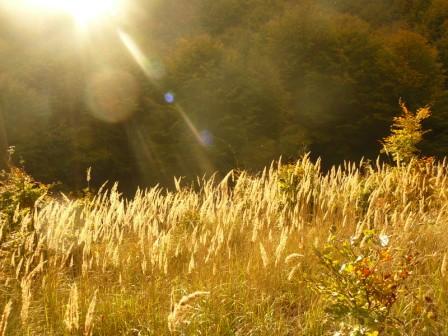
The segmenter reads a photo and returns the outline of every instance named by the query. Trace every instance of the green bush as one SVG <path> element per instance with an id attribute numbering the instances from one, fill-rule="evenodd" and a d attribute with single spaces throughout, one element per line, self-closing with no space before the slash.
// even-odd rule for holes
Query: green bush
<path id="1" fill-rule="evenodd" d="M 47 195 L 50 187 L 46 185 L 35 181 L 22 169 L 13 167 L 8 171 L 0 171 L 0 215 L 3 221 L 6 221 L 9 227 L 13 228 L 16 222 L 15 217 L 30 212 L 35 206 L 37 201 Z"/>
<path id="2" fill-rule="evenodd" d="M 422 141 L 424 134 L 428 132 L 422 129 L 422 121 L 431 115 L 429 107 L 419 108 L 415 114 L 408 110 L 404 102 L 400 101 L 400 106 L 402 110 L 402 114 L 400 116 L 393 118 L 393 124 L 391 128 L 391 132 L 392 134 L 383 139 L 383 152 L 391 155 L 394 161 L 398 163 L 408 163 L 415 157 L 419 151 L 416 146 Z"/>
<path id="3" fill-rule="evenodd" d="M 399 335 L 399 326 L 397 320 L 392 315 L 392 309 L 407 278 L 412 274 L 411 269 L 414 263 L 414 258 L 408 254 L 396 251 L 389 246 L 389 237 L 384 234 L 377 234 L 372 230 L 365 230 L 360 237 L 353 238 L 349 241 L 338 241 L 332 236 L 321 252 L 316 250 L 322 269 L 319 277 L 310 281 L 310 287 L 322 296 L 326 311 L 333 327 L 338 329 L 334 335 L 366 336 L 387 335 Z"/>
<path id="4" fill-rule="evenodd" d="M 293 200 L 295 199 L 295 195 L 298 191 L 305 174 L 303 167 L 290 164 L 281 166 L 278 172 L 278 182 L 279 190 L 284 194 L 285 194 L 288 199 Z"/>
<path id="5" fill-rule="evenodd" d="M 305 154 L 296 164 L 288 164 L 280 166 L 277 173 L 278 189 L 285 200 L 286 205 L 295 205 L 298 199 L 298 195 L 301 189 L 311 190 L 316 188 L 315 182 L 320 174 L 320 168 L 319 161 L 316 163 L 312 163 L 309 158 L 309 154 Z"/>

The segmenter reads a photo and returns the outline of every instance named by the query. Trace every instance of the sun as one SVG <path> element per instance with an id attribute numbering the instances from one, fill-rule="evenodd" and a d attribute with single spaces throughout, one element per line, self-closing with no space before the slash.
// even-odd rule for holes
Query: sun
<path id="1" fill-rule="evenodd" d="M 84 25 L 107 16 L 113 16 L 118 11 L 119 5 L 118 0 L 99 0 L 95 1 L 89 0 L 73 0 L 69 1 L 67 0 L 64 8 L 79 24 Z"/>
<path id="2" fill-rule="evenodd" d="M 121 5 L 121 0 L 28 0 L 29 4 L 30 5 L 42 10 L 62 12 L 71 15 L 78 25 L 85 26 L 91 23 L 110 17 L 115 16 L 119 12 Z"/>

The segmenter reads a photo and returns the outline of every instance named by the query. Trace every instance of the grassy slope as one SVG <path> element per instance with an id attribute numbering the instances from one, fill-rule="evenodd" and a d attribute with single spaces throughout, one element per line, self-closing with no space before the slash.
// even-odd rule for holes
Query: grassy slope
<path id="1" fill-rule="evenodd" d="M 304 158 L 286 173 L 286 168 L 271 167 L 257 177 L 244 174 L 234 178 L 230 175 L 222 182 L 204 181 L 200 192 L 179 187 L 177 192 L 169 193 L 156 189 L 139 192 L 131 201 L 124 201 L 115 190 L 101 193 L 92 200 L 52 201 L 45 204 L 34 214 L 21 219 L 22 232 L 7 236 L 1 246 L 0 293 L 1 308 L 12 299 L 12 311 L 9 317 L 6 335 L 65 335 L 90 334 L 85 329 L 86 314 L 92 317 L 94 335 L 330 335 L 334 326 L 327 322 L 322 297 L 308 288 L 305 280 L 326 276 L 317 262 L 313 247 L 323 245 L 332 230 L 337 237 L 349 238 L 363 225 L 388 234 L 391 246 L 397 249 L 412 249 L 418 253 L 419 261 L 398 300 L 393 313 L 402 320 L 401 335 L 448 335 L 448 282 L 442 262 L 447 251 L 448 191 L 448 166 L 443 163 L 420 163 L 408 167 L 364 166 L 346 165 L 322 175 L 318 165 Z M 419 303 L 424 296 L 430 296 L 437 315 L 432 319 L 425 318 Z M 292 253 L 304 254 L 293 275 L 292 266 L 284 258 Z M 173 305 L 183 297 L 197 291 L 208 291 L 193 298 L 184 298 L 183 304 L 168 318 Z M 78 319 L 79 331 L 69 332 L 66 323 L 68 319 L 76 329 Z M 66 312 L 71 292 L 71 318 Z M 26 229 L 32 222 L 35 230 Z M 96 302 L 91 302 L 97 290 Z"/>

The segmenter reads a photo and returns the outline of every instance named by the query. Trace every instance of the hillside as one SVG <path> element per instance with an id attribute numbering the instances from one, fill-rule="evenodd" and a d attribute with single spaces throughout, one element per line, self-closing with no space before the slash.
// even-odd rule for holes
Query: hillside
<path id="1" fill-rule="evenodd" d="M 124 200 L 115 188 L 79 199 L 40 198 L 33 212 L 17 209 L 11 218 L 3 217 L 0 272 L 1 308 L 7 304 L 0 329 L 8 335 L 346 335 L 423 335 L 448 335 L 446 223 L 448 219 L 448 167 L 446 163 L 429 160 L 412 161 L 409 165 L 392 166 L 376 163 L 347 163 L 322 174 L 318 163 L 304 157 L 292 165 L 275 164 L 255 176 L 242 172 L 231 172 L 223 181 L 201 180 L 198 192 L 177 181 L 177 190 L 172 192 L 159 188 L 138 191 L 133 199 Z"/>

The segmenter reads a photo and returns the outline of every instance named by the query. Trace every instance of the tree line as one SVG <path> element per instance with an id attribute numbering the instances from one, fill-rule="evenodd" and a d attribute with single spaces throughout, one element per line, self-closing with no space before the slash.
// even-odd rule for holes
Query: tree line
<path id="1" fill-rule="evenodd" d="M 445 156 L 448 146 L 448 2 L 444 0 L 311 1 L 271 0 L 194 0 L 187 2 L 172 0 L 134 0 L 120 23 L 99 25 L 82 34 L 67 18 L 49 15 L 33 21 L 18 18 L 0 9 L 0 148 L 4 153 L 8 146 L 15 145 L 15 160 L 37 179 L 45 182 L 60 181 L 69 188 L 81 188 L 85 183 L 85 170 L 92 166 L 94 184 L 118 180 L 125 189 L 131 190 L 138 185 L 171 184 L 173 175 L 191 178 L 216 171 L 223 173 L 234 167 L 256 171 L 281 155 L 286 161 L 308 151 L 323 157 L 325 164 L 376 156 L 393 118 L 401 111 L 398 102 L 400 98 L 413 110 L 430 104 L 433 115 L 425 126 L 431 130 L 422 146 L 427 155 Z"/>

